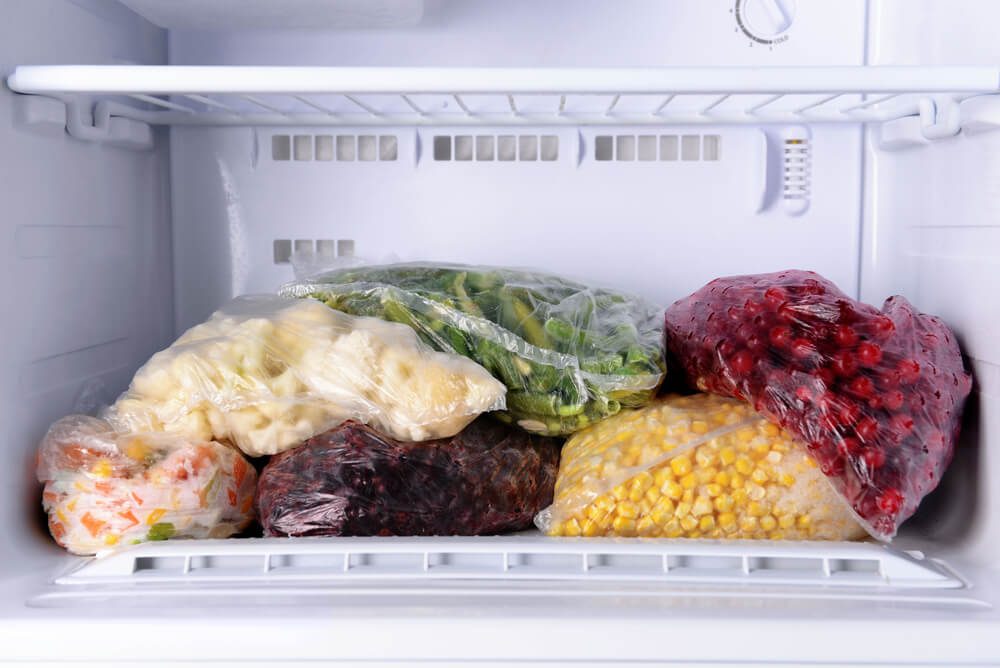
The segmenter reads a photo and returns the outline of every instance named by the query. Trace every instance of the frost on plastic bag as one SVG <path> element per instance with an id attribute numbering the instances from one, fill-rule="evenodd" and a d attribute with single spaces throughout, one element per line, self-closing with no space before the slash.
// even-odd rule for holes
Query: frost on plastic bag
<path id="1" fill-rule="evenodd" d="M 480 366 L 463 357 L 433 351 L 419 341 L 410 328 L 373 318 L 361 318 L 334 311 L 315 301 L 288 299 L 272 296 L 252 296 L 237 298 L 204 323 L 187 331 L 171 347 L 153 356 L 137 373 L 128 391 L 107 411 L 107 417 L 120 431 L 169 431 L 232 443 L 251 456 L 277 453 L 350 418 L 372 424 L 394 437 L 411 440 L 447 437 L 458 432 L 482 412 L 504 408 L 505 388 Z"/>
<path id="2" fill-rule="evenodd" d="M 667 345 L 692 385 L 703 391 L 745 399 L 757 410 L 804 441 L 810 453 L 874 536 L 885 541 L 893 537 L 899 526 L 938 483 L 953 454 L 963 404 L 972 386 L 954 337 L 942 320 L 916 311 L 902 296 L 887 299 L 882 310 L 850 299 L 827 280 L 811 272 L 787 271 L 779 273 L 716 279 L 666 311 Z"/>
<path id="3" fill-rule="evenodd" d="M 646 408 L 625 412 L 572 436 L 564 446 L 553 505 L 539 514 L 535 521 L 541 530 L 552 536 L 616 536 L 815 540 L 851 540 L 865 535 L 848 507 L 798 442 L 739 401 L 704 394 L 660 399 Z"/>
<path id="4" fill-rule="evenodd" d="M 633 297 L 602 289 L 595 289 L 546 274 L 505 269 L 416 263 L 338 270 L 288 285 L 281 291 L 284 295 L 317 298 L 335 309 L 360 315 L 376 316 L 409 325 L 435 349 L 456 352 L 479 362 L 507 386 L 507 417 L 529 431 L 551 435 L 568 434 L 618 412 L 623 407 L 638 407 L 651 400 L 664 375 L 662 310 Z"/>
<path id="5" fill-rule="evenodd" d="M 558 466 L 560 441 L 526 433 L 483 416 L 453 438 L 426 442 L 399 442 L 353 421 L 310 439 L 300 446 L 272 458 L 261 474 L 257 504 L 266 536 L 334 535 L 339 536 L 403 535 L 471 535 L 492 534 L 529 528 L 534 514 L 550 502 Z"/>
<path id="6" fill-rule="evenodd" d="M 48 515 L 50 532 L 59 544 L 75 554 L 91 554 L 119 545 L 174 538 L 225 538 L 240 532 L 254 517 L 253 501 L 257 478 L 254 468 L 233 448 L 210 441 L 200 441 L 167 434 L 122 434 L 114 432 L 105 421 L 77 414 L 62 419 L 51 426 L 39 447 L 37 473 L 39 481 L 44 483 L 43 506 Z"/>

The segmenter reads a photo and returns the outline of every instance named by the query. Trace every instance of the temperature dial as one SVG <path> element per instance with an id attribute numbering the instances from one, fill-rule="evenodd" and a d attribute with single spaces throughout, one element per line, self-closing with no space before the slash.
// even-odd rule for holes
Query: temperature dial
<path id="1" fill-rule="evenodd" d="M 764 44 L 774 44 L 787 40 L 787 32 L 793 23 L 795 14 L 795 0 L 736 0 L 735 7 L 735 14 L 738 26 L 748 37 L 756 42 Z"/>

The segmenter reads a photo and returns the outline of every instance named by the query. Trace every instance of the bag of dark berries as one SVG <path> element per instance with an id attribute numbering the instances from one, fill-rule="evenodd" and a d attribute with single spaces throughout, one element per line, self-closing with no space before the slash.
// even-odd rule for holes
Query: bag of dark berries
<path id="1" fill-rule="evenodd" d="M 829 281 L 812 272 L 794 271 L 716 279 L 666 310 L 667 347 L 690 384 L 699 390 L 746 400 L 769 419 L 797 435 L 872 536 L 882 540 L 892 539 L 901 523 L 913 514 L 922 498 L 936 487 L 953 455 L 963 404 L 972 386 L 954 336 L 941 319 L 918 312 L 900 296 L 888 298 L 881 309 L 852 300 Z"/>
<path id="2" fill-rule="evenodd" d="M 531 528 L 533 515 L 552 502 L 562 441 L 529 433 L 482 416 L 453 438 L 417 442 L 399 442 L 353 420 L 305 441 L 301 445 L 272 457 L 259 478 L 258 507 L 265 536 L 484 535 Z"/>

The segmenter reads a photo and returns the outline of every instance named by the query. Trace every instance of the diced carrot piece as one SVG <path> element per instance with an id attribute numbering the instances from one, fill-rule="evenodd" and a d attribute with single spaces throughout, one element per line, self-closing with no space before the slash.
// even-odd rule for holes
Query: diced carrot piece
<path id="1" fill-rule="evenodd" d="M 43 500 L 49 503 L 54 504 L 57 502 L 59 497 L 56 493 L 49 491 L 43 491 Z"/>
<path id="2" fill-rule="evenodd" d="M 234 461 L 233 474 L 237 487 L 242 487 L 242 485 L 247 473 L 248 465 L 242 457 L 236 456 Z"/>
<path id="3" fill-rule="evenodd" d="M 56 541 L 61 543 L 61 539 L 65 536 L 66 531 L 64 525 L 50 518 L 48 524 L 50 532 Z"/>
<path id="4" fill-rule="evenodd" d="M 95 489 L 99 492 L 106 495 L 110 495 L 113 490 L 112 484 L 109 482 L 104 481 L 100 482 L 96 482 L 94 485 Z"/>
<path id="5" fill-rule="evenodd" d="M 141 506 L 144 503 L 142 498 L 140 497 L 133 491 L 131 494 L 132 498 L 136 501 L 137 504 Z"/>
<path id="6" fill-rule="evenodd" d="M 236 492 L 232 489 L 227 489 L 228 500 L 230 505 L 235 507 L 237 503 L 237 497 Z"/>
<path id="7" fill-rule="evenodd" d="M 125 528 L 130 528 L 136 525 L 140 522 L 139 521 L 130 510 L 124 512 L 120 512 L 119 516 L 129 521 L 130 525 Z"/>
<path id="8" fill-rule="evenodd" d="M 85 526 L 92 537 L 96 537 L 106 523 L 93 517 L 88 511 L 81 518 L 81 523 Z"/>

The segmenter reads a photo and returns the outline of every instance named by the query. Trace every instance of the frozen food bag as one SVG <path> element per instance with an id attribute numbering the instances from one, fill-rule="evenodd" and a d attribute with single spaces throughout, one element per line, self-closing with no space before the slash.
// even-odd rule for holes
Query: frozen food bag
<path id="1" fill-rule="evenodd" d="M 459 353 L 480 363 L 508 387 L 506 418 L 529 431 L 550 435 L 565 435 L 618 412 L 623 407 L 637 407 L 649 402 L 664 377 L 662 310 L 637 298 L 609 290 L 596 289 L 547 274 L 509 269 L 418 263 L 339 269 L 285 286 L 282 295 L 317 298 L 335 309 L 359 315 L 375 316 L 409 325 L 434 349 Z"/>
<path id="2" fill-rule="evenodd" d="M 176 538 L 226 538 L 239 532 L 254 519 L 254 496 L 257 480 L 256 471 L 236 449 L 217 443 L 164 434 L 123 434 L 114 432 L 104 420 L 74 414 L 51 425 L 38 450 L 37 476 L 44 485 L 43 502 L 52 536 L 61 546 L 76 554 L 86 555 L 122 545 Z"/>
<path id="3" fill-rule="evenodd" d="M 972 386 L 954 336 L 939 318 L 917 312 L 902 296 L 887 299 L 881 310 L 848 297 L 829 281 L 812 272 L 788 271 L 777 273 L 716 279 L 666 310 L 668 348 L 690 384 L 700 390 L 746 400 L 768 419 L 794 433 L 875 538 L 891 540 L 901 523 L 913 514 L 922 498 L 935 488 L 951 459 L 959 431 L 962 406 Z"/>
<path id="4" fill-rule="evenodd" d="M 349 422 L 310 439 L 302 445 L 273 457 L 262 472 L 258 495 L 258 508 L 265 536 L 473 535 L 492 534 L 529 528 L 534 514 L 551 502 L 558 465 L 560 441 L 531 434 L 483 416 L 452 438 L 425 442 L 399 442 L 357 422 Z"/>
<path id="5" fill-rule="evenodd" d="M 483 368 L 465 357 L 434 351 L 421 342 L 410 328 L 374 318 L 356 317 L 332 310 L 317 301 L 265 296 L 238 297 L 202 324 L 190 329 L 169 348 L 153 356 L 136 374 L 130 387 L 105 415 L 118 429 L 128 431 L 170 431 L 234 444 L 251 457 L 277 453 L 348 419 L 369 423 L 399 439 L 421 440 L 453 436 L 482 412 L 504 408 L 505 388 Z"/>
<path id="6" fill-rule="evenodd" d="M 661 398 L 645 408 L 624 412 L 571 436 L 563 450 L 553 505 L 541 512 L 535 520 L 541 530 L 552 536 L 615 536 L 813 540 L 852 540 L 866 535 L 849 508 L 801 445 L 788 433 L 758 415 L 743 402 L 700 393 L 692 396 Z"/>

